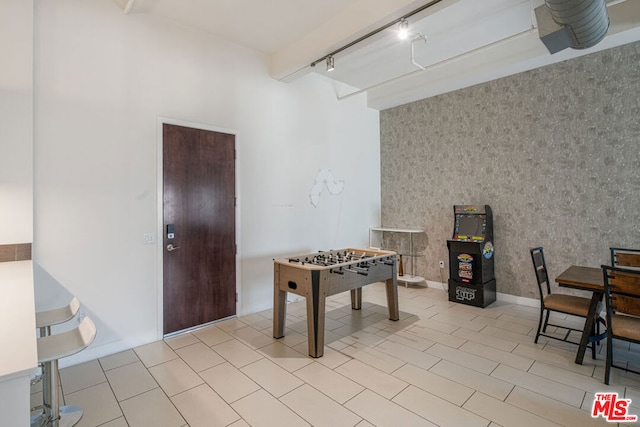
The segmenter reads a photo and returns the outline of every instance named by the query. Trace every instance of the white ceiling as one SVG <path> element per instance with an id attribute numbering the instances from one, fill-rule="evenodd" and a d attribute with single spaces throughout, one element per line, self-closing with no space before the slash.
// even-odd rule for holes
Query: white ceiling
<path id="1" fill-rule="evenodd" d="M 323 0 L 319 1 L 299 0 L 134 0 L 130 13 L 147 12 L 156 13 L 189 26 L 200 29 L 228 40 L 267 54 L 276 52 L 292 44 L 314 28 L 318 27 L 324 22 L 339 14 L 351 4 L 358 3 L 358 0 Z"/>
<path id="2" fill-rule="evenodd" d="M 539 39 L 533 10 L 543 4 L 543 0 L 444 0 L 409 18 L 411 37 L 403 41 L 398 39 L 394 26 L 335 55 L 335 71 L 326 72 L 324 62 L 310 68 L 310 63 L 340 48 L 350 42 L 403 16 L 425 4 L 427 0 L 125 0 L 114 0 L 129 13 L 154 13 L 223 38 L 263 53 L 271 60 L 272 77 L 289 82 L 309 72 L 324 74 L 336 81 L 336 95 L 340 98 L 366 92 L 371 108 L 383 109 L 477 83 L 640 39 L 640 0 L 614 1 L 608 9 L 611 22 L 609 34 L 603 42 L 591 49 L 580 51 L 569 49 L 551 56 Z"/>

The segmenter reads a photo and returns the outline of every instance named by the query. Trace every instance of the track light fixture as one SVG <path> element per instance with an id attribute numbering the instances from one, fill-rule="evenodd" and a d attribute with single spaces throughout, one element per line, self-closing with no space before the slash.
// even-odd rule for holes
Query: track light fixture
<path id="1" fill-rule="evenodd" d="M 407 38 L 409 34 L 409 24 L 407 20 L 403 18 L 399 23 L 398 26 L 398 35 L 399 39 L 403 40 L 407 39 Z"/>
<path id="2" fill-rule="evenodd" d="M 398 34 L 400 38 L 408 38 L 408 33 L 409 25 L 407 19 L 408 18 L 425 10 L 443 1 L 444 0 L 430 0 L 429 2 L 416 9 L 393 21 L 362 36 L 331 52 L 327 56 L 323 56 L 316 60 L 310 63 L 310 67 L 314 67 L 325 59 L 327 66 L 327 71 L 330 71 L 334 69 L 334 60 L 333 55 L 337 54 L 373 36 L 385 30 L 398 25 Z"/>
<path id="3" fill-rule="evenodd" d="M 326 71 L 331 72 L 329 71 L 333 71 L 335 67 L 334 64 L 334 57 L 331 55 L 330 55 L 326 57 Z"/>

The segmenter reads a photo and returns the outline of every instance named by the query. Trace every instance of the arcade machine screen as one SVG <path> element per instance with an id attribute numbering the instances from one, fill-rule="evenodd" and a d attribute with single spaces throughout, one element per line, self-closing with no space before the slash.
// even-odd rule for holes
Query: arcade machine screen
<path id="1" fill-rule="evenodd" d="M 467 241 L 483 241 L 485 237 L 486 227 L 486 215 L 478 215 L 456 214 L 455 219 L 455 232 L 453 238 L 454 240 Z"/>

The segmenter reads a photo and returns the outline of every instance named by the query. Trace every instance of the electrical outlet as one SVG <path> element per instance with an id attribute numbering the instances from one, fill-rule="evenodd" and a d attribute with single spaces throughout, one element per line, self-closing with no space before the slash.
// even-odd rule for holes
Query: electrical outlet
<path id="1" fill-rule="evenodd" d="M 439 261 L 439 266 L 440 268 L 444 268 L 445 266 L 445 265 L 444 261 L 440 260 L 442 261 Z"/>

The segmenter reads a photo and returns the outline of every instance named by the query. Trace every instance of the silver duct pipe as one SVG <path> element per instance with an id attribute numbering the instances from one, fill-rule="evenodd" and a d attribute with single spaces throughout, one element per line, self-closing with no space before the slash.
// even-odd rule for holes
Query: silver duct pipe
<path id="1" fill-rule="evenodd" d="M 605 36 L 609 27 L 609 20 L 605 0 L 545 0 L 545 3 L 556 23 L 570 28 L 575 38 L 575 42 L 571 47 L 577 49 L 585 49 L 593 46 L 602 40 Z"/>
<path id="2" fill-rule="evenodd" d="M 609 27 L 609 20 L 605 0 L 545 0 L 546 7 L 536 8 L 536 16 L 541 38 L 549 50 L 554 53 L 567 47 L 578 49 L 585 49 L 593 46 L 600 42 L 606 35 Z M 542 28 L 549 30 L 543 35 Z"/>

